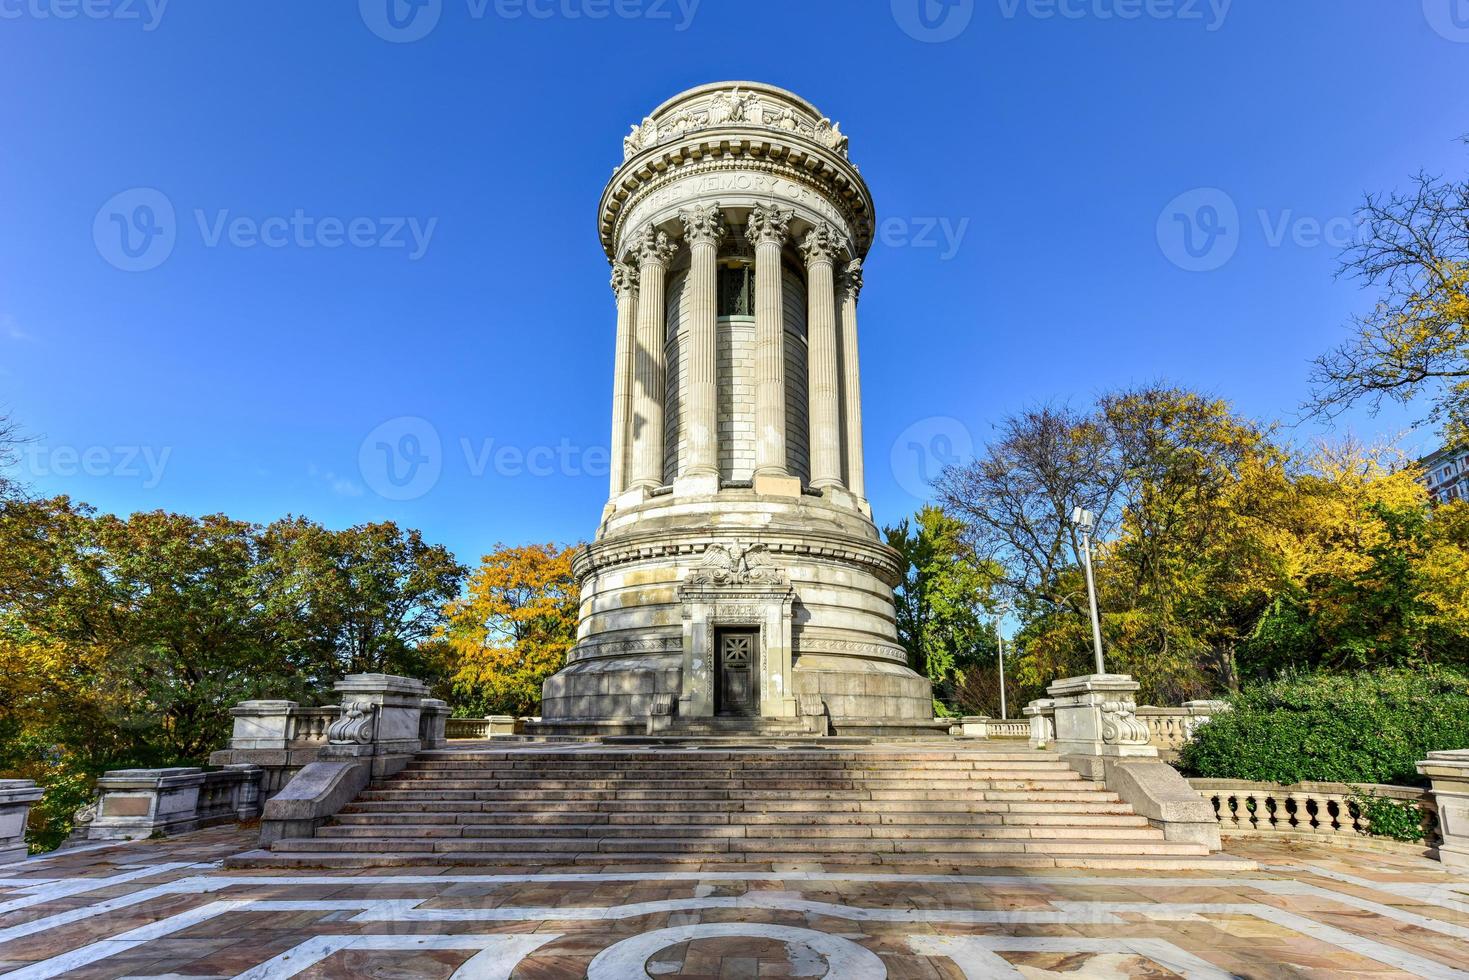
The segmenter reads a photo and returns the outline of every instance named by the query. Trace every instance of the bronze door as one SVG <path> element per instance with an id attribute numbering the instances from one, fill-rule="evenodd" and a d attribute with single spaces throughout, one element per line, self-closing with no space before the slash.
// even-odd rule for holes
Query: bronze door
<path id="1" fill-rule="evenodd" d="M 717 685 L 718 701 L 716 708 L 717 714 L 741 717 L 758 716 L 758 654 L 759 632 L 750 630 L 720 630 L 717 635 L 719 681 Z"/>

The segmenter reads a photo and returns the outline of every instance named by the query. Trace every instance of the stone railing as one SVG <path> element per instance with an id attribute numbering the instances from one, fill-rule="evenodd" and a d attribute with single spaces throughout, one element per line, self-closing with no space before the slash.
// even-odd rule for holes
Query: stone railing
<path id="1" fill-rule="evenodd" d="M 526 719 L 517 718 L 512 716 L 488 716 L 484 718 L 448 718 L 446 726 L 446 737 L 450 740 L 486 740 L 496 736 L 515 735 L 523 732 Z"/>
<path id="2" fill-rule="evenodd" d="M 1398 786 L 1308 782 L 1293 785 L 1221 779 L 1189 779 L 1189 783 L 1212 803 L 1223 835 L 1265 835 L 1328 842 L 1359 842 L 1372 836 L 1371 821 L 1356 801 L 1367 796 L 1415 804 L 1421 813 L 1425 847 L 1435 850 L 1440 842 L 1438 808 L 1432 791 Z"/>
<path id="3" fill-rule="evenodd" d="M 1197 728 L 1212 717 L 1230 709 L 1226 703 L 1221 701 L 1189 701 L 1179 708 L 1166 708 L 1151 706 L 1139 706 L 1135 713 L 1137 719 L 1147 725 L 1150 744 L 1164 754 L 1176 754 L 1192 739 Z"/>
<path id="4" fill-rule="evenodd" d="M 340 716 L 341 709 L 339 704 L 317 707 L 291 707 L 287 713 L 287 740 L 294 744 L 326 744 L 328 727 Z"/>
<path id="5" fill-rule="evenodd" d="M 28 849 L 25 837 L 29 812 L 33 804 L 42 798 L 43 792 L 34 781 L 26 779 L 0 779 L 0 865 L 19 861 L 26 856 Z"/>
<path id="6" fill-rule="evenodd" d="M 1176 758 L 1177 754 L 1193 737 L 1198 728 L 1212 717 L 1230 709 L 1223 701 L 1192 701 L 1179 708 L 1166 708 L 1151 706 L 1140 706 L 1134 709 L 1133 715 L 1138 722 L 1146 726 L 1148 745 L 1158 750 L 1159 754 L 1166 759 Z M 1028 736 L 1033 747 L 1047 747 L 1055 740 L 1055 700 L 1048 698 L 1034 701 L 1023 710 L 1029 720 L 1024 738 Z"/>
<path id="7" fill-rule="evenodd" d="M 982 716 L 965 716 L 950 727 L 950 734 L 966 737 L 990 739 L 1024 739 L 1029 738 L 1031 727 L 1027 720 L 1000 720 Z"/>
<path id="8" fill-rule="evenodd" d="M 78 813 L 76 836 L 91 840 L 126 840 L 185 833 L 215 824 L 252 820 L 260 815 L 262 769 L 249 765 L 234 765 L 211 771 L 190 767 L 109 771 L 98 780 L 96 801 Z"/>

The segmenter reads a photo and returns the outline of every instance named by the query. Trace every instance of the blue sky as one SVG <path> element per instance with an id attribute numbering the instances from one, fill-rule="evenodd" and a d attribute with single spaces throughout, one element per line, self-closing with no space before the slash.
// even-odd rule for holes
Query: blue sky
<path id="1" fill-rule="evenodd" d="M 1469 0 L 921 0 L 827 0 L 432 0 L 411 20 L 404 0 L 390 23 L 385 0 L 0 0 L 0 203 L 0 405 L 35 439 L 20 472 L 40 493 L 68 493 L 108 510 L 220 511 L 261 522 L 295 511 L 335 526 L 391 517 L 472 559 L 498 541 L 586 538 L 605 499 L 614 306 L 595 232 L 596 203 L 630 124 L 673 93 L 708 80 L 754 78 L 797 90 L 842 123 L 887 224 L 868 264 L 861 327 L 870 493 L 879 521 L 893 521 L 918 506 L 924 470 L 988 436 L 996 419 L 1031 402 L 1086 399 L 1101 389 L 1164 378 L 1211 391 L 1262 417 L 1290 414 L 1304 395 L 1308 362 L 1370 298 L 1334 273 L 1338 238 L 1364 190 L 1400 187 L 1417 168 L 1462 174 L 1469 152 L 1455 140 L 1469 131 Z M 383 441 L 437 461 L 433 485 L 395 490 L 372 455 Z M 1357 434 L 1396 433 L 1410 416 L 1353 417 Z M 138 256 L 128 256 L 112 215 L 121 215 Z"/>

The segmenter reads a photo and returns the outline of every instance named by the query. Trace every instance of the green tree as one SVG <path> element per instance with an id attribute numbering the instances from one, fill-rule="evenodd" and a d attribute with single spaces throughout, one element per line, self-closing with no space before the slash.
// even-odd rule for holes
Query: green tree
<path id="1" fill-rule="evenodd" d="M 933 682 L 942 694 L 950 693 L 959 671 L 970 663 L 994 657 L 995 646 L 987 615 L 998 580 L 998 568 L 991 563 L 978 561 L 962 537 L 964 525 L 937 506 L 925 506 L 912 518 L 883 529 L 886 542 L 902 556 L 905 576 L 896 593 L 896 616 L 898 636 L 908 653 L 910 667 Z"/>

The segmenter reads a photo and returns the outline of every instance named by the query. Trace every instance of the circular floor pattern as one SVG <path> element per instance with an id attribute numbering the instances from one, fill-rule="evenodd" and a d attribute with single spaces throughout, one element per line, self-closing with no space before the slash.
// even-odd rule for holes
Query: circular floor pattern
<path id="1" fill-rule="evenodd" d="M 724 957 L 736 958 L 758 956 L 761 963 L 788 963 L 809 972 L 788 974 L 813 978 L 825 976 L 845 980 L 885 980 L 888 973 L 880 958 L 869 950 L 845 938 L 808 929 L 753 923 L 709 923 L 658 930 L 629 938 L 603 950 L 592 961 L 587 970 L 587 980 L 630 980 L 641 977 L 663 980 L 684 975 L 718 976 L 723 970 L 705 971 L 710 964 L 719 966 Z"/>
<path id="2" fill-rule="evenodd" d="M 656 980 L 679 980 L 690 977 L 768 977 L 773 976 L 819 980 L 830 975 L 826 957 L 806 943 L 748 936 L 729 936 L 714 938 L 703 938 L 669 946 L 653 954 L 644 966 L 646 973 Z"/>

